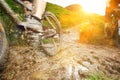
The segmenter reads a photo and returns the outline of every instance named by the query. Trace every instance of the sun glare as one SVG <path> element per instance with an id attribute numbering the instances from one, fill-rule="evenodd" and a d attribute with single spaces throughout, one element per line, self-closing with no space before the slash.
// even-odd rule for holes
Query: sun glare
<path id="1" fill-rule="evenodd" d="M 79 2 L 83 8 L 85 12 L 92 13 L 96 13 L 101 15 L 105 15 L 105 10 L 106 4 L 106 0 L 79 0 Z"/>

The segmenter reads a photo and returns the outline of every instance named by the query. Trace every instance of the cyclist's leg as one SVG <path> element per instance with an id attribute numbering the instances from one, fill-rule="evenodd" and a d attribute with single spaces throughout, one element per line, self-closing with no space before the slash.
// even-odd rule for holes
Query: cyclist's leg
<path id="1" fill-rule="evenodd" d="M 39 19 L 41 19 L 46 7 L 46 2 L 43 0 L 33 0 L 33 4 L 34 8 L 32 15 Z"/>
<path id="2" fill-rule="evenodd" d="M 34 31 L 41 32 L 42 31 L 42 27 L 41 23 L 35 18 L 41 19 L 43 13 L 44 13 L 46 5 L 46 4 L 47 3 L 42 0 L 33 0 L 33 4 L 34 3 L 33 5 L 34 5 L 35 5 L 32 15 L 33 16 L 35 16 L 37 18 L 31 17 L 31 12 L 26 9 L 25 10 L 25 14 L 27 15 L 26 20 L 26 22 L 23 22 L 18 25 L 20 26 L 24 26 L 22 27 L 28 28 Z M 31 4 L 32 4 L 32 1 L 30 0 L 23 0 L 24 2 L 27 6 L 32 6 Z M 41 6 L 40 7 L 40 5 L 41 5 Z"/>
<path id="3" fill-rule="evenodd" d="M 34 48 L 38 48 L 39 44 L 39 33 L 35 33 L 38 32 L 39 32 L 43 31 L 42 26 L 39 20 L 40 20 L 45 10 L 46 4 L 47 3 L 42 0 L 24 0 L 24 2 L 26 5 L 26 6 L 30 7 L 28 6 L 32 6 L 33 7 L 33 11 L 32 12 L 26 9 L 25 10 L 26 18 L 26 22 L 22 22 L 25 27 L 31 29 L 32 31 L 27 31 L 28 35 L 27 33 L 27 39 L 29 39 L 29 45 L 34 46 Z M 34 32 L 33 31 L 34 31 L 36 31 Z"/>

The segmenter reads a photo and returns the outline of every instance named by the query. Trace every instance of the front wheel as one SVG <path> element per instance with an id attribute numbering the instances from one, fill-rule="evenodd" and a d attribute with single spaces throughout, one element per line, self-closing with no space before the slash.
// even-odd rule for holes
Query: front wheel
<path id="1" fill-rule="evenodd" d="M 0 71 L 3 69 L 6 62 L 6 57 L 7 57 L 6 53 L 7 45 L 7 41 L 4 29 L 1 23 L 0 24 Z"/>
<path id="2" fill-rule="evenodd" d="M 52 13 L 50 12 L 46 12 L 44 15 L 43 20 L 41 21 L 43 26 L 43 30 L 44 30 L 43 36 L 40 41 L 41 43 L 41 47 L 43 47 L 44 51 L 47 51 L 45 52 L 51 56 L 54 55 L 60 50 L 61 44 L 61 25 L 59 21 L 56 16 Z"/>

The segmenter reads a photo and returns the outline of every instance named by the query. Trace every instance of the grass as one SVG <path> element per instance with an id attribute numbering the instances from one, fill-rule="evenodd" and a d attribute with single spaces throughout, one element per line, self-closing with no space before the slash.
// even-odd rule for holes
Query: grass
<path id="1" fill-rule="evenodd" d="M 84 80 L 115 80 L 113 79 L 112 79 L 107 76 L 102 72 L 97 72 L 99 73 L 95 73 L 91 75 L 87 78 Z"/>

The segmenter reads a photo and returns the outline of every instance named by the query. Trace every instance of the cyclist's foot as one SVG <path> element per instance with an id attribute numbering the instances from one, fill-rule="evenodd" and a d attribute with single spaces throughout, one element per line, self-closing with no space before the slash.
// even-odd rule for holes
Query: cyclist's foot
<path id="1" fill-rule="evenodd" d="M 29 29 L 36 32 L 42 32 L 42 27 L 41 23 L 36 19 L 34 18 L 30 19 L 32 18 L 28 18 L 26 22 L 22 22 L 18 24 L 18 27 L 23 27 L 25 29 Z"/>

